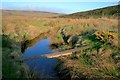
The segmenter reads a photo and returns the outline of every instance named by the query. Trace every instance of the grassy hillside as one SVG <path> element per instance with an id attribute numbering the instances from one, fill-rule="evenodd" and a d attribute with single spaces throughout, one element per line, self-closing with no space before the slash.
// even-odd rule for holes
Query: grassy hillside
<path id="1" fill-rule="evenodd" d="M 5 15 L 18 16 L 26 16 L 39 17 L 54 17 L 62 15 L 63 14 L 55 13 L 48 12 L 38 11 L 24 11 L 20 10 L 22 11 L 16 10 L 2 10 L 2 14 Z"/>
<path id="2" fill-rule="evenodd" d="M 112 6 L 98 9 L 94 10 L 87 11 L 83 12 L 79 12 L 67 15 L 61 16 L 59 17 L 66 18 L 88 18 L 92 17 L 96 18 L 103 17 L 111 17 L 116 18 L 114 17 L 120 16 L 120 9 L 119 11 L 120 5 L 116 5 L 118 6 Z"/>

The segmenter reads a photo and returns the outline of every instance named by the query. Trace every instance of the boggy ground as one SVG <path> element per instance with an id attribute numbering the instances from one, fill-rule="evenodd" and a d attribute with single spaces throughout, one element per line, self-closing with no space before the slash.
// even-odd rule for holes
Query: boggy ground
<path id="1" fill-rule="evenodd" d="M 56 71 L 57 69 L 59 75 L 62 79 L 63 80 L 69 79 L 74 80 L 107 80 L 119 80 L 120 78 L 120 58 L 119 47 L 113 43 L 114 41 L 113 37 L 111 41 L 111 39 L 107 33 L 101 32 L 95 32 L 90 33 L 89 30 L 87 33 L 78 35 L 78 37 L 80 36 L 83 38 L 77 44 L 73 44 L 75 45 L 74 48 L 81 46 L 88 45 L 90 46 L 90 48 L 82 51 L 77 52 L 72 55 L 67 57 L 63 57 L 59 58 L 59 62 L 56 68 Z M 65 45 L 63 45 L 62 48 L 65 47 L 64 49 L 69 49 L 69 46 Z M 101 34 L 97 35 L 99 34 L 97 33 L 103 33 Z"/>
<path id="2" fill-rule="evenodd" d="M 44 37 L 42 38 L 49 37 L 50 39 L 52 44 L 57 44 L 58 50 L 65 50 L 86 45 L 92 46 L 91 47 L 91 49 L 85 50 L 77 53 L 68 57 L 64 57 L 60 58 L 60 63 L 58 68 L 57 66 L 57 70 L 64 80 L 66 76 L 70 78 L 87 79 L 91 79 L 94 77 L 99 78 L 103 77 L 103 79 L 108 78 L 106 77 L 118 79 L 120 78 L 120 68 L 118 48 L 118 20 L 116 19 L 100 18 L 96 19 L 92 18 L 86 19 L 82 19 L 54 18 L 40 18 L 34 17 L 28 16 L 30 17 L 18 16 L 12 16 L 6 15 L 8 16 L 3 16 L 3 29 L 2 27 L 3 34 L 8 36 L 7 42 L 11 40 L 15 41 L 15 42 L 11 44 L 15 45 L 10 47 L 14 48 L 14 49 L 9 49 L 15 52 L 11 54 L 14 55 L 18 54 L 17 50 L 21 51 L 21 43 L 22 41 L 31 40 L 38 36 L 42 35 Z M 65 44 L 63 38 L 60 33 L 61 33 L 62 28 L 64 31 L 64 33 L 67 37 L 69 34 L 68 44 Z M 8 63 L 7 61 L 6 64 L 2 66 L 4 70 L 12 70 L 14 66 L 10 67 L 6 67 Z M 6 53 L 6 48 L 3 47 L 3 49 L 7 55 L 3 55 L 3 57 L 6 57 L 12 53 L 8 49 Z M 71 43 L 74 38 L 74 36 L 78 37 L 78 41 L 75 43 Z M 9 71 L 6 72 L 2 74 L 5 75 L 3 76 L 10 77 L 7 75 Z M 6 60 L 10 60 L 9 58 L 5 58 Z M 15 49 L 14 51 L 15 48 L 20 48 L 16 50 Z M 44 36 L 43 35 L 47 34 L 48 35 Z M 15 68 L 17 66 L 15 65 L 14 65 Z M 11 65 L 13 65 L 14 64 L 9 64 Z M 15 75 L 11 76 L 14 77 Z M 7 45 L 9 44 L 4 44 Z"/>

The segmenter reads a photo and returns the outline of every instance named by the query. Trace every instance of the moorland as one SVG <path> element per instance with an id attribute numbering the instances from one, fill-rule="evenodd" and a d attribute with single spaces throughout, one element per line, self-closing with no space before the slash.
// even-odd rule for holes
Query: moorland
<path id="1" fill-rule="evenodd" d="M 6 79 L 8 78 L 12 80 L 14 80 L 12 78 L 32 79 L 31 80 L 35 79 L 35 76 L 29 70 L 26 65 L 21 62 L 16 62 L 14 59 L 22 55 L 23 54 L 21 48 L 21 46 L 24 41 L 28 41 L 28 42 L 39 36 L 40 36 L 41 39 L 48 37 L 50 38 L 50 41 L 52 45 L 57 45 L 57 50 L 62 51 L 72 49 L 84 46 L 90 46 L 90 48 L 88 49 L 77 52 L 72 55 L 58 58 L 59 62 L 57 66 L 56 65 L 56 70 L 58 73 L 60 78 L 64 80 L 67 78 L 68 79 L 72 79 L 72 80 L 76 79 L 81 80 L 79 79 L 91 80 L 89 79 L 104 80 L 108 80 L 108 78 L 112 80 L 114 79 L 115 80 L 120 79 L 120 55 L 119 50 L 120 48 L 118 44 L 119 42 L 119 26 L 118 21 L 120 13 L 119 8 L 119 6 L 112 6 L 110 7 L 102 8 L 100 9 L 83 12 L 79 12 L 71 14 L 66 14 L 68 15 L 62 14 L 52 13 L 46 12 L 22 11 L 6 10 L 2 10 L 3 15 L 2 16 L 2 36 L 1 34 L 2 40 L 2 77 Z"/>

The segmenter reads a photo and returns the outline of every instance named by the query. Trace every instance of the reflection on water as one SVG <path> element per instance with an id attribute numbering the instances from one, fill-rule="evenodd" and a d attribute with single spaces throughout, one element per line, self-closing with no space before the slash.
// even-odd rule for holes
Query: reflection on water
<path id="1" fill-rule="evenodd" d="M 56 74 L 54 70 L 55 67 L 57 62 L 57 59 L 51 59 L 43 58 L 39 58 L 41 59 L 37 59 L 25 61 L 25 63 L 29 66 L 30 70 L 32 70 L 37 76 L 38 77 L 40 78 L 43 77 L 41 78 L 46 77 L 44 78 L 56 77 Z M 49 54 L 54 52 L 49 48 L 50 44 L 49 39 L 44 39 L 42 40 L 41 40 L 35 44 L 34 45 L 34 46 L 27 48 L 24 53 L 24 57 L 29 57 L 45 54 Z"/>
<path id="2" fill-rule="evenodd" d="M 30 40 L 26 40 L 24 36 L 22 43 L 21 41 L 21 52 L 24 53 L 24 52 L 26 49 L 26 48 L 34 46 L 36 43 L 45 37 L 47 36 L 43 33 L 42 33 L 36 37 L 35 38 Z"/>

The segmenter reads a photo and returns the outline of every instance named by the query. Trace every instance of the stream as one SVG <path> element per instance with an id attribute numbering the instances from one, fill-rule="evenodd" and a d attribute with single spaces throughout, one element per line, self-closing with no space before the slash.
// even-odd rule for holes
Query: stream
<path id="1" fill-rule="evenodd" d="M 25 64 L 27 64 L 31 72 L 32 71 L 35 75 L 35 77 L 40 78 L 57 78 L 57 75 L 54 69 L 55 68 L 57 63 L 57 59 L 54 58 L 50 59 L 44 58 L 39 58 L 41 59 L 36 59 L 32 60 L 24 61 Z M 50 45 L 49 38 L 45 39 L 43 39 L 39 41 L 32 46 L 27 48 L 28 49 L 25 49 L 24 53 L 24 57 L 30 57 L 40 55 L 53 53 L 54 51 L 49 47 Z"/>

